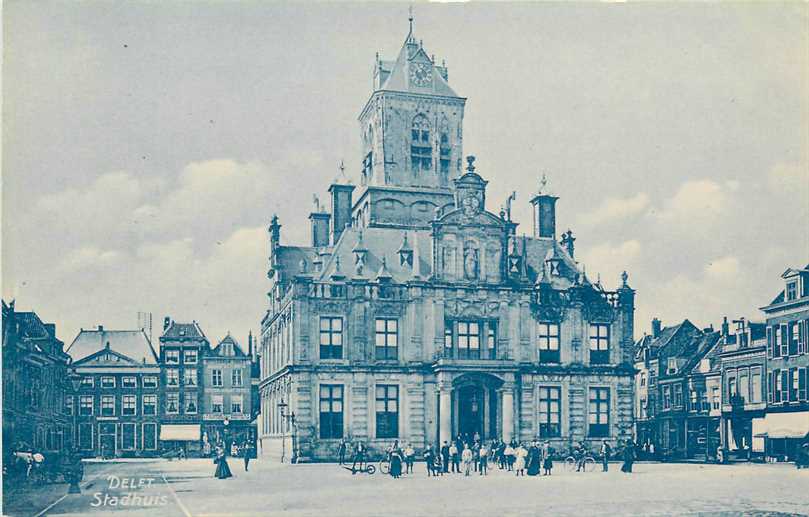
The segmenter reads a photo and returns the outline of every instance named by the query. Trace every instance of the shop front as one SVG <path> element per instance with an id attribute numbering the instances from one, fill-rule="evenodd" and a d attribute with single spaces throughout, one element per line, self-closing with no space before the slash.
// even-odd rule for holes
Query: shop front
<path id="1" fill-rule="evenodd" d="M 164 424 L 160 426 L 160 434 L 161 450 L 164 452 L 182 450 L 186 456 L 199 456 L 201 453 L 201 433 L 199 424 Z"/>
<path id="2" fill-rule="evenodd" d="M 768 413 L 764 418 L 753 420 L 753 443 L 755 448 L 759 448 L 768 461 L 795 461 L 799 447 L 809 439 L 809 412 L 795 412 Z"/>

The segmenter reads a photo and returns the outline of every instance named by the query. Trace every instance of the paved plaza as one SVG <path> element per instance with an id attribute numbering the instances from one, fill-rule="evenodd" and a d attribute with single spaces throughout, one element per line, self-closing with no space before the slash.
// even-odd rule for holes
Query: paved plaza
<path id="1" fill-rule="evenodd" d="M 758 465 L 636 464 L 633 475 L 621 474 L 618 464 L 612 464 L 610 472 L 574 473 L 558 467 L 550 478 L 518 477 L 495 468 L 486 478 L 453 474 L 436 479 L 426 477 L 423 464 L 417 464 L 415 474 L 395 480 L 378 472 L 372 476 L 351 473 L 333 464 L 281 465 L 264 461 L 254 462 L 246 473 L 240 460 L 229 461 L 235 478 L 220 481 L 212 477 L 214 466 L 210 460 L 195 459 L 183 461 L 154 461 L 88 464 L 81 495 L 65 495 L 66 485 L 54 485 L 46 489 L 15 491 L 4 494 L 4 514 L 15 516 L 60 515 L 114 515 L 122 517 L 211 515 L 226 516 L 255 515 L 324 516 L 465 516 L 488 515 L 506 516 L 565 515 L 726 515 L 809 514 L 809 470 L 798 471 L 792 465 Z"/>

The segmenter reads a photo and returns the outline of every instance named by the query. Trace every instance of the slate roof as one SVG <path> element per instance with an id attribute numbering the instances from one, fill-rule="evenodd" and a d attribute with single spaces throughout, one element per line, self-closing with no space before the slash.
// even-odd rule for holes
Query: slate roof
<path id="1" fill-rule="evenodd" d="M 420 279 L 426 279 L 432 275 L 433 242 L 431 230 L 406 230 L 374 227 L 362 228 L 363 247 L 367 249 L 363 277 L 374 281 L 382 267 L 382 257 L 387 258 L 385 271 L 395 283 L 405 283 L 415 279 L 414 271 L 418 271 Z M 562 276 L 551 276 L 551 284 L 558 289 L 568 289 L 572 284 L 579 269 L 575 262 L 558 243 L 551 239 L 517 238 L 519 254 L 524 244 L 528 282 L 535 283 L 543 268 L 545 259 L 551 255 L 562 261 Z M 329 257 L 324 261 L 323 270 L 315 276 L 321 280 L 328 280 L 336 271 L 336 257 L 339 257 L 340 273 L 348 278 L 356 278 L 353 249 L 357 246 L 360 229 L 347 227 Z M 408 244 L 413 250 L 413 261 L 418 260 L 418 267 L 400 263 L 398 252 L 402 245 L 404 232 L 408 233 Z M 293 268 L 293 261 L 285 256 L 284 263 Z M 300 271 L 300 264 L 294 264 L 294 272 Z M 305 253 L 312 248 L 301 248 L 301 253 Z M 288 247 L 283 250 L 286 255 L 292 248 Z"/>
<path id="2" fill-rule="evenodd" d="M 367 249 L 363 277 L 373 281 L 382 267 L 382 256 L 386 257 L 386 271 L 394 283 L 403 283 L 414 280 L 413 271 L 415 267 L 400 264 L 398 252 L 403 240 L 403 232 L 408 231 L 408 244 L 414 248 L 414 261 L 418 260 L 422 279 L 431 275 L 432 239 L 430 230 L 400 230 L 370 227 L 362 229 L 363 247 Z M 356 278 L 353 251 L 359 239 L 360 231 L 356 228 L 345 228 L 331 255 L 324 263 L 322 272 L 316 276 L 323 281 L 328 279 L 336 272 L 336 257 L 340 258 L 340 272 L 348 278 Z"/>
<path id="3" fill-rule="evenodd" d="M 161 337 L 161 340 L 166 339 L 207 339 L 199 325 L 195 322 L 189 323 L 179 323 L 171 320 L 170 326 L 166 329 Z"/>
<path id="4" fill-rule="evenodd" d="M 665 349 L 665 356 L 672 356 L 680 354 L 687 344 L 690 339 L 699 329 L 687 319 L 675 326 L 663 327 L 657 337 L 646 335 L 635 343 L 635 361 L 643 359 L 643 351 L 648 348 L 650 351 L 650 358 L 658 357 Z"/>
<path id="5" fill-rule="evenodd" d="M 20 324 L 19 331 L 21 337 L 37 339 L 44 339 L 49 337 L 49 335 L 45 325 L 35 312 L 15 312 L 15 320 Z"/>
<path id="6" fill-rule="evenodd" d="M 104 349 L 109 343 L 109 348 L 116 352 L 141 363 L 152 364 L 157 364 L 158 357 L 146 333 L 142 330 L 110 330 L 102 329 L 87 330 L 82 329 L 66 351 L 76 361 L 86 358 Z"/>
<path id="7" fill-rule="evenodd" d="M 449 97 L 459 97 L 442 76 L 442 67 L 435 66 L 431 59 L 411 35 L 408 36 L 401 49 L 397 58 L 394 62 L 384 61 L 380 64 L 384 70 L 390 69 L 390 73 L 385 81 L 381 86 L 380 90 L 444 96 Z M 409 63 L 428 63 L 432 68 L 432 81 L 430 85 L 423 87 L 412 85 L 409 79 Z"/>
<path id="8" fill-rule="evenodd" d="M 717 350 L 722 347 L 716 346 L 720 342 L 721 334 L 720 330 L 719 331 L 705 332 L 693 339 L 689 349 L 693 350 L 692 355 L 681 370 L 684 371 L 690 371 L 693 373 L 699 373 L 699 367 L 702 359 L 708 357 L 711 361 L 711 371 L 719 370 L 720 364 L 718 360 L 712 359 L 718 354 Z M 714 353 L 713 357 L 710 353 Z"/>

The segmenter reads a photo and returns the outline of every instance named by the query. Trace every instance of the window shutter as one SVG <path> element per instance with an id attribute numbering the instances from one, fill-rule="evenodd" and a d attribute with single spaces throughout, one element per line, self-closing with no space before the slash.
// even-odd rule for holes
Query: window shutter
<path id="1" fill-rule="evenodd" d="M 802 366 L 799 370 L 799 375 L 798 400 L 807 400 L 807 368 Z"/>
<path id="2" fill-rule="evenodd" d="M 797 355 L 802 355 L 804 352 L 804 346 L 806 331 L 805 326 L 805 322 L 799 320 L 798 325 L 798 330 L 799 334 L 797 338 Z"/>
<path id="3" fill-rule="evenodd" d="M 773 329 L 769 325 L 766 329 L 767 347 L 767 357 L 771 359 L 773 358 Z"/>
<path id="4" fill-rule="evenodd" d="M 794 374 L 796 368 L 789 368 L 788 371 L 788 400 L 791 402 L 797 400 L 795 392 L 795 388 L 798 388 L 794 384 L 795 375 Z"/>
<path id="5" fill-rule="evenodd" d="M 785 357 L 789 355 L 789 350 L 788 348 L 790 340 L 789 337 L 789 333 L 790 329 L 788 324 L 781 324 L 781 337 L 780 356 Z"/>
<path id="6" fill-rule="evenodd" d="M 781 402 L 789 402 L 789 389 L 788 391 L 790 379 L 788 368 L 780 371 L 781 377 Z"/>
<path id="7" fill-rule="evenodd" d="M 773 372 L 768 372 L 767 377 L 767 387 L 768 385 L 767 394 L 767 402 L 772 404 L 773 400 L 774 385 L 773 380 Z"/>
<path id="8" fill-rule="evenodd" d="M 781 378 L 779 369 L 776 369 L 771 373 L 773 385 L 773 402 L 778 404 L 781 400 L 781 387 L 780 382 Z"/>

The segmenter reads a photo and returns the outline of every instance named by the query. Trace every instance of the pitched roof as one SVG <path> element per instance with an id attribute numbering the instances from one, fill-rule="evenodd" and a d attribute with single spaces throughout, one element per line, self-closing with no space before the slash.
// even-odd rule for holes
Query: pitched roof
<path id="1" fill-rule="evenodd" d="M 398 257 L 398 253 L 402 240 L 403 230 L 373 227 L 361 229 L 364 247 L 367 251 L 365 258 L 365 272 L 379 272 L 382 267 L 382 257 L 387 257 L 385 271 L 395 283 L 403 283 L 413 280 L 413 269 L 407 264 L 402 264 Z M 316 276 L 322 280 L 329 279 L 334 273 L 336 269 L 335 261 L 339 256 L 340 266 L 340 272 L 348 278 L 355 277 L 353 251 L 358 241 L 360 232 L 358 229 L 349 227 L 344 230 L 330 257 L 325 260 L 323 270 Z M 426 277 L 431 275 L 432 239 L 430 230 L 409 230 L 408 242 L 417 241 L 416 247 L 419 253 L 414 253 L 413 261 L 418 260 L 421 274 Z"/>
<path id="2" fill-rule="evenodd" d="M 378 65 L 384 70 L 390 70 L 389 74 L 379 89 L 380 90 L 444 96 L 449 97 L 459 97 L 444 78 L 445 68 L 436 66 L 424 50 L 412 35 L 408 35 L 395 62 L 381 61 Z M 432 81 L 423 86 L 418 86 L 409 80 L 411 66 L 415 66 L 417 64 L 427 65 L 430 69 Z"/>
<path id="3" fill-rule="evenodd" d="M 721 331 L 713 331 L 703 333 L 694 337 L 689 348 L 693 351 L 687 362 L 681 370 L 684 371 L 691 371 L 698 370 L 701 362 L 703 358 L 709 357 L 710 353 L 715 351 L 719 348 L 717 345 L 720 341 Z M 718 361 L 711 360 L 711 370 L 719 366 Z"/>
<path id="4" fill-rule="evenodd" d="M 173 321 L 171 321 L 170 325 L 164 332 L 160 339 L 162 340 L 167 339 L 207 339 L 197 322 L 187 323 L 180 323 Z"/>
<path id="5" fill-rule="evenodd" d="M 67 353 L 71 355 L 75 362 L 91 356 L 108 347 L 114 351 L 138 362 L 149 364 L 157 364 L 158 357 L 148 337 L 143 330 L 107 330 L 102 327 L 98 329 L 90 330 L 82 329 L 67 349 Z"/>
<path id="6" fill-rule="evenodd" d="M 220 340 L 220 341 L 213 350 L 214 355 L 221 355 L 221 345 L 226 344 L 232 345 L 234 355 L 238 357 L 247 356 L 240 344 L 235 340 L 229 332 L 228 332 L 226 336 Z"/>
<path id="7" fill-rule="evenodd" d="M 643 358 L 642 354 L 644 349 L 649 349 L 651 358 L 659 355 L 663 352 L 668 356 L 679 355 L 693 335 L 699 333 L 699 329 L 695 326 L 686 318 L 684 321 L 677 325 L 662 328 L 657 336 L 644 335 L 644 337 L 637 341 L 635 345 L 635 360 L 639 360 Z"/>

